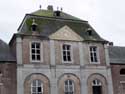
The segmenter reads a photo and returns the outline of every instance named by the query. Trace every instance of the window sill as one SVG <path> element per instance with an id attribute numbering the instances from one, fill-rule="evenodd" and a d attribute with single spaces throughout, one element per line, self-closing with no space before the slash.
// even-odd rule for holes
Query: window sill
<path id="1" fill-rule="evenodd" d="M 73 64 L 73 61 L 62 61 L 62 64 Z"/>
<path id="2" fill-rule="evenodd" d="M 30 61 L 30 63 L 41 63 L 41 61 Z"/>
<path id="3" fill-rule="evenodd" d="M 90 64 L 96 64 L 94 65 L 99 64 L 100 64 L 100 62 L 90 62 Z"/>

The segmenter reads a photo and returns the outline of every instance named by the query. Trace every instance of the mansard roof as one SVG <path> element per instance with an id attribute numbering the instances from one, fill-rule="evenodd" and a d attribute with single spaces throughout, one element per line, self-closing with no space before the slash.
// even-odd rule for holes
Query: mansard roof
<path id="1" fill-rule="evenodd" d="M 15 57 L 13 56 L 8 45 L 9 44 L 7 44 L 3 41 L 0 39 L 0 63 L 3 62 L 7 62 L 16 61 Z"/>
<path id="2" fill-rule="evenodd" d="M 76 17 L 70 15 L 61 11 L 58 12 L 60 12 L 60 16 L 55 16 L 55 14 L 53 14 L 57 11 L 47 10 L 41 10 L 43 9 L 36 11 L 30 14 L 26 14 L 26 15 L 23 21 L 18 29 L 18 34 L 31 35 L 32 35 L 32 31 L 31 28 L 33 21 L 34 18 L 35 22 L 36 23 L 38 28 L 37 27 L 37 32 L 42 36 L 43 36 L 47 38 L 49 38 L 49 36 L 57 31 L 61 28 L 65 26 L 68 26 L 70 28 L 77 34 L 81 37 L 82 37 L 84 41 L 96 41 L 107 42 L 107 41 L 100 37 L 96 32 L 90 25 L 87 21 L 82 20 Z M 92 35 L 89 35 L 87 31 L 89 29 L 91 29 L 92 33 Z"/>
<path id="3" fill-rule="evenodd" d="M 80 19 L 71 15 L 66 13 L 62 11 L 58 11 L 60 12 L 60 16 L 55 16 L 54 13 L 55 12 L 57 11 L 49 10 L 47 10 L 41 9 L 36 11 L 30 14 L 32 14 L 33 15 L 46 17 L 57 18 L 71 20 L 78 20 L 76 21 L 80 20 L 78 21 L 84 21 Z"/>
<path id="4" fill-rule="evenodd" d="M 125 64 L 125 47 L 114 46 L 110 46 L 109 49 L 109 51 L 110 63 L 115 64 Z"/>

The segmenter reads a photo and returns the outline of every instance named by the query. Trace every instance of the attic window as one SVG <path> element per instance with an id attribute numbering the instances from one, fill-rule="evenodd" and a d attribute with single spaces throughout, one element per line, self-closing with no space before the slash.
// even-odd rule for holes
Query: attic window
<path id="1" fill-rule="evenodd" d="M 125 69 L 121 69 L 120 71 L 120 75 L 125 75 Z"/>
<path id="2" fill-rule="evenodd" d="M 54 12 L 54 15 L 58 17 L 61 15 L 61 12 L 58 10 Z"/>
<path id="3" fill-rule="evenodd" d="M 89 36 L 92 36 L 92 29 L 90 28 L 88 28 L 87 32 Z"/>
<path id="4" fill-rule="evenodd" d="M 36 31 L 37 29 L 37 24 L 36 24 L 34 19 L 33 18 L 33 22 L 31 27 L 32 31 Z"/>

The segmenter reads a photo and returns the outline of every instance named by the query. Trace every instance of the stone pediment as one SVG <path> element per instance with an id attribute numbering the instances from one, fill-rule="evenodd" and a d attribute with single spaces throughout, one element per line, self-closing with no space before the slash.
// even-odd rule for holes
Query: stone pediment
<path id="1" fill-rule="evenodd" d="M 76 33 L 69 27 L 67 26 L 65 26 L 60 29 L 56 31 L 56 32 L 49 36 L 50 39 L 65 40 L 78 41 L 83 41 L 83 38 L 81 37 Z"/>

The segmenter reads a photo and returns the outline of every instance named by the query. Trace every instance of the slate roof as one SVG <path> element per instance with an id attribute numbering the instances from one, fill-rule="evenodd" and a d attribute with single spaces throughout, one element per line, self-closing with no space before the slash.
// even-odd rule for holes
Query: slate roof
<path id="1" fill-rule="evenodd" d="M 109 47 L 109 51 L 110 63 L 117 64 L 125 64 L 125 47 L 114 46 L 110 46 L 112 47 Z"/>
<path id="2" fill-rule="evenodd" d="M 36 11 L 30 14 L 32 14 L 33 15 L 47 17 L 55 18 L 68 19 L 75 20 L 79 20 L 84 21 L 78 18 L 68 14 L 61 11 L 60 10 L 60 15 L 62 15 L 58 17 L 54 15 L 54 12 L 56 11 L 49 10 L 45 10 L 41 9 Z"/>
<path id="3" fill-rule="evenodd" d="M 32 34 L 31 26 L 33 22 L 33 19 L 35 19 L 35 21 L 38 26 L 37 30 L 40 34 L 42 36 L 49 38 L 49 34 L 50 35 L 54 33 L 58 30 L 66 25 L 72 29 L 76 33 L 83 38 L 84 41 L 100 41 L 107 42 L 107 41 L 100 37 L 93 28 L 89 25 L 87 21 L 82 20 L 78 18 L 65 13 L 60 11 L 61 13 L 60 17 L 59 15 L 58 17 L 53 14 L 56 11 L 44 10 L 39 10 L 30 14 L 27 14 L 24 19 L 24 20 L 18 30 L 20 32 L 18 33 L 25 34 L 30 34 L 28 35 Z M 93 29 L 92 30 L 92 36 L 89 36 L 87 30 L 89 28 Z"/>
<path id="4" fill-rule="evenodd" d="M 0 39 L 0 63 L 3 62 L 1 63 L 5 62 L 16 61 L 15 57 L 13 56 L 8 45 L 3 41 Z"/>

